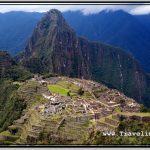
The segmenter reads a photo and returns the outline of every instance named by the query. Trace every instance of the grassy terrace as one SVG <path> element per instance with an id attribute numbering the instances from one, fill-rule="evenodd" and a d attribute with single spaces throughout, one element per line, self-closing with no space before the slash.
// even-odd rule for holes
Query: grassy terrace
<path id="1" fill-rule="evenodd" d="M 137 116 L 144 117 L 145 116 L 149 116 L 150 118 L 150 113 L 138 113 L 132 112 L 134 113 L 126 112 L 121 112 L 117 113 L 120 114 L 130 116 L 136 115 Z"/>
<path id="2" fill-rule="evenodd" d="M 68 94 L 69 90 L 58 85 L 48 85 L 48 88 L 50 92 L 59 94 L 63 96 L 68 96 Z"/>
<path id="3" fill-rule="evenodd" d="M 104 117 L 100 119 L 99 120 L 98 122 L 102 123 L 109 126 L 113 128 L 115 128 L 117 127 L 113 125 L 109 123 L 108 124 L 105 120 L 105 117 Z M 110 117 L 112 116 L 108 116 L 106 117 Z"/>
<path id="4" fill-rule="evenodd" d="M 3 136 L 11 138 L 10 140 L 14 141 L 19 138 L 17 135 L 13 135 L 7 130 L 8 131 L 4 131 L 0 133 L 0 136 Z"/>
<path id="5" fill-rule="evenodd" d="M 48 85 L 48 88 L 50 92 L 59 94 L 63 96 L 68 96 L 68 94 L 71 96 L 76 96 L 79 89 L 79 87 L 72 83 L 66 82 L 68 81 L 61 81 L 63 80 L 59 81 L 54 85 Z"/>
<path id="6" fill-rule="evenodd" d="M 72 83 L 68 83 L 70 82 L 60 80 L 60 81 L 57 82 L 57 85 L 59 85 L 67 89 L 71 90 L 71 92 L 77 92 L 79 89 L 79 87 Z"/>

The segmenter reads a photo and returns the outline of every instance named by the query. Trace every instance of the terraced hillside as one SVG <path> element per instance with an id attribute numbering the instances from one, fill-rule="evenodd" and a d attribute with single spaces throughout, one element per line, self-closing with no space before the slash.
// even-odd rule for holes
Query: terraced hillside
<path id="1" fill-rule="evenodd" d="M 87 142 L 92 132 L 111 130 L 117 130 L 121 119 L 115 115 L 124 112 L 130 112 L 130 114 L 139 112 L 140 106 L 137 102 L 132 99 L 127 97 L 121 93 L 116 90 L 107 88 L 107 87 L 101 84 L 88 80 L 64 77 L 54 77 L 46 78 L 41 76 L 35 75 L 33 78 L 24 82 L 13 82 L 14 85 L 18 85 L 17 96 L 26 104 L 26 108 L 22 112 L 22 113 L 18 119 L 13 121 L 13 123 L 8 125 L 8 127 L 0 133 L 0 143 L 6 145 L 6 144 L 11 145 L 22 144 L 20 145 L 29 144 L 49 144 L 57 144 L 61 145 L 76 144 L 83 144 Z"/>

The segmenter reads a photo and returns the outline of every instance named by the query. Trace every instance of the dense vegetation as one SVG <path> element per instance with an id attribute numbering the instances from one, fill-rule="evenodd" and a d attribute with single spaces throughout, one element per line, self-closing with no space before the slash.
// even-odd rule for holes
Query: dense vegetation
<path id="1" fill-rule="evenodd" d="M 16 66 L 12 66 L 7 70 L 6 74 L 6 78 L 9 78 L 15 81 L 24 81 L 29 79 L 34 75 L 32 73 L 25 68 L 21 66 L 15 65 Z"/>
<path id="2" fill-rule="evenodd" d="M 19 85 L 17 84 L 12 84 L 14 83 L 10 80 L 0 80 L 0 90 L 1 88 L 0 93 L 0 131 L 1 131 L 5 129 L 16 119 L 22 114 L 22 111 L 25 107 L 25 105 L 22 99 L 19 98 L 17 94 L 17 90 L 19 87 Z"/>
<path id="3" fill-rule="evenodd" d="M 97 131 L 95 135 L 94 131 L 92 134 L 91 132 L 91 137 L 89 137 L 89 143 L 85 143 L 87 144 L 91 144 L 91 143 L 95 145 L 149 145 L 150 137 L 150 136 L 121 136 L 120 131 L 131 132 L 137 132 L 141 133 L 142 130 L 145 134 L 145 132 L 149 132 L 150 130 L 150 123 L 145 122 L 145 123 L 137 121 L 131 120 L 133 121 L 123 120 L 122 120 L 115 134 L 117 135 L 113 136 L 104 136 L 102 133 L 102 132 Z"/>
<path id="4" fill-rule="evenodd" d="M 16 119 L 22 114 L 22 111 L 25 107 L 26 106 L 23 100 L 18 95 L 17 89 L 20 87 L 19 82 L 24 81 L 31 78 L 32 77 L 32 73 L 31 73 L 26 69 L 23 67 L 16 64 L 9 54 L 3 51 L 0 51 L 0 131 L 4 130 L 5 129 Z"/>

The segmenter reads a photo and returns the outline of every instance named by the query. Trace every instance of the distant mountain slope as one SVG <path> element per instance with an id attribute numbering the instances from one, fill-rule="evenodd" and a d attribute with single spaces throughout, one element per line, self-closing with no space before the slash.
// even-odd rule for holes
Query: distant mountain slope
<path id="1" fill-rule="evenodd" d="M 147 29 L 149 29 L 150 31 L 150 14 L 146 14 L 144 15 L 135 15 L 135 16 L 143 25 L 147 27 Z"/>
<path id="2" fill-rule="evenodd" d="M 25 49 L 25 53 L 20 57 L 20 63 L 29 68 L 32 72 L 39 73 L 43 73 L 52 72 L 67 76 L 91 79 L 104 83 L 109 86 L 118 89 L 123 92 L 127 95 L 133 97 L 139 101 L 143 103 L 142 98 L 145 91 L 146 85 L 145 75 L 135 59 L 130 55 L 126 53 L 120 49 L 112 47 L 108 45 L 103 44 L 94 42 L 90 42 L 86 39 L 77 36 L 73 29 L 68 25 L 60 12 L 56 10 L 51 10 L 43 17 L 36 27 Z"/>
<path id="3" fill-rule="evenodd" d="M 120 47 L 127 51 L 132 53 L 138 60 L 142 65 L 145 70 L 149 72 L 150 70 L 150 41 L 150 22 L 149 15 L 136 15 L 134 16 L 120 10 L 121 11 L 110 12 L 112 11 L 103 11 L 97 14 L 90 15 L 84 16 L 80 11 L 74 12 L 68 12 L 62 13 L 67 21 L 75 30 L 79 35 L 84 36 L 92 40 L 99 41 L 103 41 L 103 42 L 112 44 L 112 45 Z M 0 14 L 0 23 L 1 21 L 0 28 L 0 49 L 6 50 L 14 55 L 24 49 L 28 39 L 32 33 L 33 30 L 36 25 L 36 23 L 40 20 L 44 13 L 38 13 L 16 12 L 10 12 L 8 13 Z"/>
<path id="4" fill-rule="evenodd" d="M 142 19 L 143 19 L 142 15 L 140 19 L 138 19 L 134 16 L 127 13 L 121 10 L 117 11 L 103 11 L 97 14 L 88 15 L 84 15 L 80 12 L 68 12 L 64 13 L 64 16 L 67 21 L 75 30 L 78 34 L 86 37 L 90 39 L 90 40 L 101 41 L 120 47 L 129 52 L 130 52 L 138 59 L 142 66 L 146 71 L 150 71 L 150 31 L 150 27 L 144 25 Z M 146 21 L 145 24 L 147 24 Z"/>
<path id="5" fill-rule="evenodd" d="M 6 50 L 10 53 L 14 55 L 20 51 L 24 49 L 25 44 L 32 33 L 33 30 L 36 24 L 39 20 L 40 19 L 42 14 L 38 13 L 19 12 L 18 12 L 10 12 L 6 13 L 0 13 L 0 49 L 2 49 Z"/>

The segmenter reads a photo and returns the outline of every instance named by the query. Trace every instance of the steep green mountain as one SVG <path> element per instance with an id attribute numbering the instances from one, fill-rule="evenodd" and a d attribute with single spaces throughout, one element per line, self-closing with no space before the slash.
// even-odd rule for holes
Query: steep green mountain
<path id="1" fill-rule="evenodd" d="M 141 15 L 139 16 L 130 14 L 122 10 L 115 11 L 111 11 L 105 10 L 95 14 L 87 15 L 83 15 L 82 13 L 78 11 L 66 12 L 65 11 L 64 16 L 67 21 L 75 30 L 80 36 L 84 36 L 91 40 L 97 41 L 101 41 L 124 49 L 124 51 L 130 52 L 140 63 L 144 70 L 148 72 L 150 71 L 150 36 L 149 15 Z"/>
<path id="2" fill-rule="evenodd" d="M 4 51 L 0 51 L 0 132 L 8 127 L 8 125 L 12 124 L 13 120 L 19 118 L 22 113 L 23 108 L 24 110 L 25 105 L 23 100 L 17 96 L 17 91 L 19 87 L 19 85 L 14 83 L 20 81 L 24 81 L 32 77 L 31 73 L 24 68 L 16 64 L 16 63 L 13 59 L 8 53 Z M 16 82 L 13 82 L 14 81 Z"/>
<path id="3" fill-rule="evenodd" d="M 11 54 L 9 54 L 5 51 L 0 51 L 0 80 L 9 79 L 17 81 L 22 81 L 28 79 L 32 77 L 32 74 L 27 69 L 22 66 L 17 64 L 17 62 L 13 59 L 14 58 L 9 55 Z"/>
<path id="4" fill-rule="evenodd" d="M 125 12 L 121 10 L 117 11 L 105 11 L 105 10 L 95 14 L 84 15 L 79 11 L 72 11 L 64 12 L 63 15 L 67 21 L 70 25 L 80 36 L 84 36 L 91 40 L 104 42 L 122 48 L 126 51 L 130 52 L 138 60 L 145 71 L 149 72 L 150 58 L 149 48 L 150 46 L 150 22 L 149 15 L 132 15 Z M 37 23 L 45 13 L 29 12 L 25 12 L 15 11 L 17 12 L 0 13 L 0 36 L 1 34 L 0 41 L 0 49 L 5 49 L 11 54 L 15 55 L 25 48 L 25 46 Z"/>
<path id="5" fill-rule="evenodd" d="M 0 79 L 0 132 L 6 129 L 7 129 L 8 126 L 11 125 L 14 120 L 21 116 L 22 112 L 22 111 L 25 107 L 25 103 L 24 103 L 23 99 L 17 97 L 17 91 L 19 87 L 19 85 L 13 83 L 12 80 L 4 80 Z"/>
<path id="6" fill-rule="evenodd" d="M 138 101 L 144 103 L 143 95 L 144 95 L 147 86 L 145 76 L 142 70 L 136 60 L 130 55 L 126 53 L 122 50 L 108 45 L 96 42 L 91 42 L 86 39 L 77 36 L 73 29 L 67 24 L 61 13 L 57 10 L 51 10 L 45 15 L 37 25 L 25 49 L 25 52 L 21 55 L 19 60 L 21 64 L 28 68 L 33 72 L 38 73 L 56 73 L 60 75 L 65 75 L 65 76 L 82 78 L 89 79 L 104 83 L 110 87 L 118 89 L 123 92 L 127 95 L 133 97 Z"/>
<path id="7" fill-rule="evenodd" d="M 150 14 L 147 14 L 143 15 L 135 15 L 135 16 L 146 28 L 150 30 Z"/>

